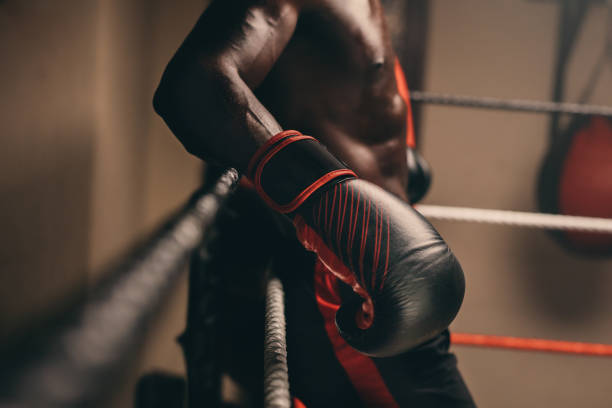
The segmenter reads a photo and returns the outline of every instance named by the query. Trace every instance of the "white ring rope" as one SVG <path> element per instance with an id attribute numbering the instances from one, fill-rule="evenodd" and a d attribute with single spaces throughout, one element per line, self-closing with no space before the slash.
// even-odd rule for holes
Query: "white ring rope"
<path id="1" fill-rule="evenodd" d="M 576 103 L 565 103 L 516 99 L 505 99 L 490 97 L 481 97 L 462 95 L 456 95 L 445 93 L 437 93 L 413 90 L 409 93 L 411 101 L 435 105 L 442 105 L 472 108 L 478 108 L 537 113 L 561 113 L 579 115 L 599 115 L 608 117 L 612 117 L 612 106 L 591 105 Z"/>
<path id="2" fill-rule="evenodd" d="M 422 215 L 428 218 L 434 219 L 471 222 L 506 225 L 510 226 L 557 230 L 567 230 L 602 233 L 612 234 L 612 219 L 539 213 L 484 209 L 430 205 L 417 205 L 416 208 Z"/>

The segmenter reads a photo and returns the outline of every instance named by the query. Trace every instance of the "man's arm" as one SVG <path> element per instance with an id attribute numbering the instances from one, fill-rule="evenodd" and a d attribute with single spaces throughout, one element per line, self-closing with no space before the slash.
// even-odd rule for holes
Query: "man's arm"
<path id="1" fill-rule="evenodd" d="M 298 16 L 298 7 L 293 0 L 238 0 L 232 1 L 216 0 L 203 14 L 166 68 L 154 98 L 154 108 L 190 153 L 209 161 L 245 170 L 250 158 L 260 145 L 282 130 L 276 120 L 256 98 L 252 91 L 261 83 L 276 61 L 293 34 Z"/>
<path id="2" fill-rule="evenodd" d="M 409 205 L 371 183 L 361 180 L 314 138 L 291 130 L 284 131 L 267 110 L 261 105 L 252 92 L 268 73 L 292 35 L 298 16 L 298 8 L 287 0 L 263 0 L 256 5 L 235 1 L 217 0 L 202 17 L 168 66 L 155 98 L 155 107 L 188 150 L 197 156 L 246 170 L 258 193 L 273 209 L 289 215 L 296 225 L 298 236 L 306 248 L 317 253 L 329 270 L 354 289 L 359 297 L 345 300 L 335 317 L 340 333 L 351 346 L 365 353 L 376 356 L 389 356 L 403 352 L 441 333 L 456 315 L 463 297 L 464 281 L 460 265 L 433 227 Z"/>

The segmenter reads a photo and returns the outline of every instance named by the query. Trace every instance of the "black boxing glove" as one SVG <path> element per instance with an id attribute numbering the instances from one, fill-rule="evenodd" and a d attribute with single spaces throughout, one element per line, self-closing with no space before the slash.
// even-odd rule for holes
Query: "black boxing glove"
<path id="1" fill-rule="evenodd" d="M 411 204 L 415 204 L 421 200 L 427 193 L 431 184 L 431 170 L 428 162 L 412 147 L 406 147 L 406 154 L 409 177 L 406 191 Z"/>
<path id="2" fill-rule="evenodd" d="M 360 179 L 315 139 L 295 131 L 283 131 L 262 146 L 253 157 L 249 166 L 248 174 L 262 198 L 274 209 L 292 217 L 300 240 L 308 250 L 316 252 L 324 264 L 342 281 L 350 285 L 359 296 L 358 301 L 342 304 L 336 316 L 336 322 L 339 332 L 349 345 L 366 354 L 380 357 L 398 354 L 429 340 L 447 328 L 458 312 L 464 293 L 464 277 L 459 263 L 443 240 L 429 223 L 408 204 L 369 182 Z"/>

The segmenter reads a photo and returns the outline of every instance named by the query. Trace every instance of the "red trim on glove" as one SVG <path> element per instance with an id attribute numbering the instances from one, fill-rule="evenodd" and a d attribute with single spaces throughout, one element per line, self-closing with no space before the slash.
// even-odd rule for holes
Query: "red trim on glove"
<path id="1" fill-rule="evenodd" d="M 289 203 L 282 205 L 277 203 L 266 193 L 261 184 L 261 177 L 266 164 L 280 151 L 292 143 L 302 140 L 317 140 L 310 136 L 303 135 L 299 132 L 294 130 L 286 130 L 274 136 L 258 149 L 250 161 L 248 168 L 248 173 L 254 184 L 256 190 L 262 198 L 270 207 L 279 212 L 284 213 L 293 212 L 313 193 L 327 183 L 338 177 L 347 176 L 358 177 L 351 169 L 340 169 L 332 171 L 319 178 L 307 187 Z"/>
<path id="2" fill-rule="evenodd" d="M 353 171 L 346 169 L 339 169 L 326 174 L 314 182 L 304 190 L 289 203 L 284 205 L 280 205 L 267 195 L 261 186 L 260 181 L 261 175 L 261 171 L 258 170 L 256 174 L 255 186 L 256 190 L 265 202 L 273 209 L 282 213 L 289 213 L 294 211 L 303 204 L 304 201 L 317 190 L 327 183 L 341 176 L 352 176 L 357 177 Z"/>
<path id="3" fill-rule="evenodd" d="M 308 225 L 304 219 L 299 215 L 294 218 L 294 223 L 297 237 L 305 249 L 316 253 L 320 261 L 327 269 L 331 273 L 343 282 L 351 287 L 353 291 L 363 298 L 362 308 L 355 316 L 357 327 L 363 330 L 367 329 L 373 324 L 374 316 L 374 308 L 372 299 L 369 293 L 357 281 L 355 273 L 352 272 L 325 243 L 318 233 Z"/>
<path id="4" fill-rule="evenodd" d="M 258 165 L 261 158 L 268 150 L 280 140 L 292 136 L 299 136 L 303 135 L 298 131 L 292 130 L 286 130 L 277 134 L 270 139 L 266 141 L 263 145 L 259 147 L 250 160 L 247 169 L 247 176 L 252 179 L 253 175 L 254 168 Z"/>
<path id="5" fill-rule="evenodd" d="M 293 408 L 307 408 L 305 404 L 300 400 L 296 397 L 293 397 Z"/>
<path id="6" fill-rule="evenodd" d="M 365 406 L 371 407 L 394 408 L 399 407 L 383 380 L 381 375 L 372 359 L 350 347 L 339 334 L 335 322 L 335 316 L 340 304 L 341 300 L 337 290 L 337 278 L 323 263 L 318 260 L 315 265 L 315 294 L 319 310 L 324 319 L 326 332 L 331 343 L 336 357 L 343 368 Z"/>

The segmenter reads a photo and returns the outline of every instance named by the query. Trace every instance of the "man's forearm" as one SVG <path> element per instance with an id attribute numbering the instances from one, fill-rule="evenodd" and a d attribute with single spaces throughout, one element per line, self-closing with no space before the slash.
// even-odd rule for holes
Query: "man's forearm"
<path id="1" fill-rule="evenodd" d="M 189 152 L 203 159 L 223 165 L 232 166 L 244 171 L 250 158 L 260 145 L 282 129 L 276 120 L 257 99 L 235 69 L 217 64 L 206 66 L 189 63 L 191 67 L 186 67 L 184 63 L 173 61 L 165 72 L 154 98 L 154 107 Z"/>

